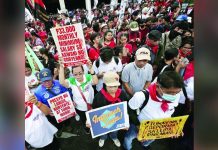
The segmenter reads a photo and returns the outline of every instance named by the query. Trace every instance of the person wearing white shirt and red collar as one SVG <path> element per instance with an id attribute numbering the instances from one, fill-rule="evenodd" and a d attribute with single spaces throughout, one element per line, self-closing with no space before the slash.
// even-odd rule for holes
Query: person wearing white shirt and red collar
<path id="1" fill-rule="evenodd" d="M 177 107 L 179 102 L 180 97 L 180 93 L 182 89 L 182 87 L 184 87 L 183 79 L 181 77 L 177 72 L 173 71 L 166 71 L 164 72 L 158 76 L 157 83 L 152 84 L 148 87 L 147 91 L 144 91 L 136 92 L 133 97 L 129 100 L 128 105 L 129 105 L 130 127 L 125 136 L 124 141 L 124 147 L 126 150 L 130 150 L 132 147 L 132 142 L 137 136 L 139 130 L 139 126 L 142 121 L 147 120 L 160 119 L 167 118 L 171 117 L 175 110 L 175 107 Z M 147 149 L 149 146 L 154 140 L 148 140 L 144 141 L 141 141 L 142 145 Z M 137 110 L 137 115 L 135 115 L 135 111 L 133 110 Z M 138 110 L 140 109 L 141 111 Z"/>

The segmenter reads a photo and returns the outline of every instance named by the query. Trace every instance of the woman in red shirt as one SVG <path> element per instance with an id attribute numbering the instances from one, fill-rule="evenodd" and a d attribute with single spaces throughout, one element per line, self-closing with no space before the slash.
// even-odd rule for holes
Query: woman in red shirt
<path id="1" fill-rule="evenodd" d="M 128 34 L 126 33 L 122 33 L 119 38 L 119 45 L 123 46 L 122 57 L 122 62 L 123 64 L 131 62 L 130 61 L 130 60 L 132 53 L 132 45 L 130 44 L 128 44 Z"/>
<path id="2" fill-rule="evenodd" d="M 106 31 L 104 35 L 104 39 L 103 46 L 105 47 L 109 46 L 107 47 L 113 48 L 117 45 L 115 44 L 112 31 L 108 30 L 109 31 Z"/>
<path id="3" fill-rule="evenodd" d="M 89 48 L 88 53 L 89 58 L 91 61 L 92 62 L 93 62 L 98 59 L 100 52 L 100 50 L 101 46 L 99 40 L 100 42 L 100 34 L 95 32 L 91 34 L 90 39 L 91 43 L 91 47 Z"/>

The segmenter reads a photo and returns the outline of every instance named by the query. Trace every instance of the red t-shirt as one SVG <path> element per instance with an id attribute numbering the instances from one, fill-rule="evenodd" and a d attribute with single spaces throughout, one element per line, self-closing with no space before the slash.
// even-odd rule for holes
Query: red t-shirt
<path id="1" fill-rule="evenodd" d="M 47 33 L 44 31 L 40 31 L 37 33 L 44 44 L 45 44 L 45 42 L 47 38 Z"/>
<path id="2" fill-rule="evenodd" d="M 116 47 L 116 45 L 114 41 L 113 40 L 108 44 L 107 45 L 104 41 L 104 46 L 108 46 L 108 47 L 112 48 Z"/>
<path id="3" fill-rule="evenodd" d="M 91 62 L 93 62 L 98 59 L 100 52 L 100 50 L 93 47 L 91 47 L 88 52 L 89 60 L 90 58 Z"/>

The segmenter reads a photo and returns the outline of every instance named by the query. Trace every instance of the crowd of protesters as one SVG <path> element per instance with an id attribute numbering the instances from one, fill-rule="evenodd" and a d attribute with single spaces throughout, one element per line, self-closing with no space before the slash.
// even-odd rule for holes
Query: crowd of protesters
<path id="1" fill-rule="evenodd" d="M 29 99 L 25 104 L 25 122 L 26 130 L 25 134 L 26 146 L 30 145 L 36 148 L 48 149 L 55 150 L 60 148 L 57 137 L 61 137 L 63 126 L 74 126 L 67 120 L 58 124 L 55 119 L 47 100 L 64 92 L 69 91 L 76 109 L 77 114 L 76 119 L 82 122 L 85 133 L 90 134 L 90 126 L 86 120 L 85 112 L 91 109 L 97 108 L 111 104 L 127 101 L 130 120 L 130 127 L 126 129 L 123 143 L 118 139 L 117 135 L 119 131 L 112 132 L 106 135 L 101 136 L 99 140 L 99 147 L 103 147 L 105 141 L 109 136 L 117 147 L 122 147 L 127 150 L 134 149 L 131 142 L 137 137 L 140 122 L 144 120 L 157 119 L 189 114 L 190 116 L 184 130 L 184 137 L 191 136 L 189 130 L 193 131 L 194 70 L 194 47 L 193 14 L 194 10 L 193 5 L 188 5 L 186 9 L 182 10 L 182 2 L 175 0 L 158 0 L 154 1 L 146 0 L 139 3 L 129 3 L 125 10 L 123 19 L 119 21 L 119 16 L 120 4 L 113 8 L 103 3 L 99 4 L 97 8 L 92 9 L 92 16 L 88 15 L 87 9 L 77 9 L 66 13 L 54 14 L 50 14 L 49 21 L 45 24 L 37 19 L 33 19 L 25 23 L 25 40 L 33 50 L 45 68 L 41 70 L 35 65 L 39 72 L 33 73 L 27 58 L 25 65 L 25 81 L 33 95 Z M 87 64 L 70 67 L 63 67 L 63 58 L 59 55 L 49 28 L 68 25 L 81 22 L 86 43 L 87 53 L 89 59 Z M 193 139 L 183 138 L 183 149 L 192 150 Z M 141 144 L 148 150 L 153 140 L 141 141 Z M 43 124 L 42 128 L 37 121 L 36 117 L 41 118 Z M 32 127 L 38 134 L 31 135 Z M 146 100 L 147 104 L 143 105 Z"/>

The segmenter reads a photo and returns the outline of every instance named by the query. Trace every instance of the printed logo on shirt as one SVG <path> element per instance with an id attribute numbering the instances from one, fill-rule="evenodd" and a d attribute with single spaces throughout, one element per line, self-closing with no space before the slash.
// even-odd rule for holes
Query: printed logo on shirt
<path id="1" fill-rule="evenodd" d="M 55 93 L 58 94 L 60 93 L 60 88 L 56 86 L 56 87 L 53 88 Z"/>
<path id="2" fill-rule="evenodd" d="M 47 91 L 44 95 L 44 98 L 47 99 L 49 98 L 49 93 Z"/>
<path id="3" fill-rule="evenodd" d="M 89 91 L 89 86 L 85 86 L 84 91 L 87 92 Z"/>

